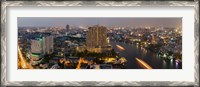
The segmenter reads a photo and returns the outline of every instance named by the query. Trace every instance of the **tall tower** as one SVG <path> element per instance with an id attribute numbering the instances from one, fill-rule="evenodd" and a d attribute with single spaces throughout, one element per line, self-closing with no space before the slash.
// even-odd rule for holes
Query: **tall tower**
<path id="1" fill-rule="evenodd" d="M 51 54 L 53 51 L 53 36 L 46 36 L 42 38 L 43 42 L 42 44 L 43 48 L 43 53 L 46 54 Z"/>
<path id="2" fill-rule="evenodd" d="M 89 27 L 89 31 L 87 33 L 86 39 L 86 43 L 87 47 L 92 48 L 102 48 L 107 46 L 107 32 L 105 31 L 107 31 L 106 27 L 97 25 L 96 25 L 92 27 Z"/>
<path id="3" fill-rule="evenodd" d="M 67 23 L 66 28 L 66 32 L 69 32 L 70 27 Z"/>
<path id="4" fill-rule="evenodd" d="M 153 36 L 152 34 L 152 38 L 151 43 L 155 45 L 156 43 L 157 45 L 157 43 L 155 39 L 156 39 L 154 34 Z"/>
<path id="5" fill-rule="evenodd" d="M 31 40 L 31 52 L 37 54 L 49 54 L 53 52 L 53 44 L 54 40 L 53 42 L 53 36 L 42 36 L 44 37 L 36 38 Z"/>

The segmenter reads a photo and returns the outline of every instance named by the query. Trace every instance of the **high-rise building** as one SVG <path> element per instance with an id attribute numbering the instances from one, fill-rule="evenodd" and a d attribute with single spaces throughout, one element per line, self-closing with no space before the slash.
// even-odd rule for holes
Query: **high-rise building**
<path id="1" fill-rule="evenodd" d="M 157 45 L 157 39 L 156 35 L 152 35 L 152 38 L 151 43 L 155 45 L 156 43 Z"/>
<path id="2" fill-rule="evenodd" d="M 42 37 L 31 39 L 31 54 L 32 52 L 31 58 L 32 60 L 37 61 L 41 59 L 45 54 L 49 54 L 53 52 L 53 36 L 44 36 Z"/>
<path id="3" fill-rule="evenodd" d="M 31 52 L 34 53 L 42 53 L 42 38 L 35 38 L 37 39 L 32 39 L 31 42 Z"/>
<path id="4" fill-rule="evenodd" d="M 66 31 L 69 32 L 70 28 L 70 27 L 67 23 L 66 27 Z"/>
<path id="5" fill-rule="evenodd" d="M 89 31 L 87 32 L 86 41 L 87 47 L 93 48 L 97 48 L 106 47 L 107 45 L 107 36 L 106 27 L 102 26 L 96 25 L 97 26 L 89 27 Z"/>
<path id="6" fill-rule="evenodd" d="M 42 41 L 43 43 L 42 38 L 33 38 L 35 39 L 31 39 L 31 59 L 30 63 L 33 65 L 35 65 L 39 63 L 40 62 L 36 62 L 39 61 L 44 55 L 43 54 L 43 50 Z"/>
<path id="7" fill-rule="evenodd" d="M 38 38 L 36 39 L 32 39 L 31 42 L 31 52 L 34 53 L 42 53 L 42 39 Z"/>
<path id="8" fill-rule="evenodd" d="M 53 52 L 53 36 L 45 36 L 47 37 L 43 37 L 43 53 L 45 54 L 49 54 Z"/>
<path id="9" fill-rule="evenodd" d="M 96 52 L 102 52 L 102 50 L 106 49 L 108 44 L 107 39 L 107 31 L 106 27 L 97 25 L 96 25 L 92 27 L 89 27 L 89 31 L 87 32 L 86 39 L 87 50 L 89 51 Z"/>

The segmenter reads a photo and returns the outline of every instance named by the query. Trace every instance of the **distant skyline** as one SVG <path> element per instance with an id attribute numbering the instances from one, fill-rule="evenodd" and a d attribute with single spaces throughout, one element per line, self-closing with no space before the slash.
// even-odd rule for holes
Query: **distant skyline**
<path id="1" fill-rule="evenodd" d="M 181 26 L 182 22 L 182 18 L 178 17 L 170 18 L 146 18 L 126 17 L 90 17 L 18 17 L 17 21 L 18 27 L 61 27 L 65 28 L 68 23 L 71 26 L 91 26 L 99 24 L 99 25 L 103 25 L 107 27 L 128 27 L 145 26 L 157 26 L 170 27 L 174 27 Z"/>

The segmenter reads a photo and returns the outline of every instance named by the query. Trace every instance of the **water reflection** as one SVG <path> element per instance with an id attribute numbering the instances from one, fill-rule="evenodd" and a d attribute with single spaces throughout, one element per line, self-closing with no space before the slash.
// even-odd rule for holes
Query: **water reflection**
<path id="1" fill-rule="evenodd" d="M 171 58 L 170 63 L 170 67 L 173 67 L 173 62 L 174 62 Z"/>
<path id="2" fill-rule="evenodd" d="M 164 60 L 162 60 L 163 64 L 162 62 L 163 66 L 162 68 L 165 68 L 166 66 L 166 61 Z"/>
<path id="3" fill-rule="evenodd" d="M 165 60 L 159 57 L 154 53 L 151 53 L 153 52 L 147 50 L 143 47 L 138 44 L 129 44 L 122 42 L 111 42 L 112 47 L 116 50 L 115 51 L 119 52 L 119 54 L 121 57 L 125 57 L 127 59 L 127 63 L 126 67 L 129 69 L 135 69 L 139 68 L 136 62 L 136 59 L 135 58 L 137 57 L 145 61 L 146 62 L 155 69 L 177 69 L 175 68 L 179 69 L 182 68 L 181 63 L 180 64 L 175 62 L 174 60 L 169 61 L 165 61 Z M 123 50 L 123 51 L 116 47 L 116 45 L 118 45 L 122 46 L 125 50 Z"/>
<path id="4" fill-rule="evenodd" d="M 177 65 L 179 65 L 177 61 L 176 64 L 176 68 L 177 70 L 179 66 Z"/>

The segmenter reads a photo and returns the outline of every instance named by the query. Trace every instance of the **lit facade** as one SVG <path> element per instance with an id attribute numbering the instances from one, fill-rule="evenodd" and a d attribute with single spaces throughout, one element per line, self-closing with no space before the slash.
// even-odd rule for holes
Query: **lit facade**
<path id="1" fill-rule="evenodd" d="M 89 31 L 87 32 L 86 39 L 87 50 L 91 52 L 97 52 L 97 53 L 107 50 L 108 43 L 107 38 L 107 31 L 106 27 L 97 25 L 96 25 L 92 27 L 89 27 Z"/>
<path id="2" fill-rule="evenodd" d="M 66 32 L 69 32 L 70 28 L 70 27 L 67 23 L 66 28 Z"/>
<path id="3" fill-rule="evenodd" d="M 31 52 L 33 53 L 37 53 L 38 54 L 39 53 L 44 54 L 48 54 L 52 52 L 53 52 L 53 36 L 48 36 L 40 38 L 39 38 L 32 40 L 31 41 Z"/>
<path id="4" fill-rule="evenodd" d="M 32 39 L 31 42 L 31 54 L 32 52 L 31 57 L 31 64 L 34 65 L 39 64 L 37 63 L 41 62 L 41 58 L 46 54 L 49 54 L 53 52 L 53 36 L 44 36 L 46 37 Z"/>
<path id="5" fill-rule="evenodd" d="M 34 53 L 42 53 L 42 39 L 40 38 L 35 39 L 31 40 L 31 52 Z"/>
<path id="6" fill-rule="evenodd" d="M 87 31 L 86 41 L 87 47 L 93 48 L 98 47 L 105 47 L 107 44 L 106 40 L 107 38 L 106 27 L 102 26 L 95 25 L 97 26 L 90 27 L 88 33 Z"/>
<path id="7" fill-rule="evenodd" d="M 53 52 L 53 44 L 54 40 L 53 42 L 53 36 L 45 36 L 47 37 L 43 37 L 43 44 L 42 42 L 43 50 L 44 55 L 45 54 L 49 54 Z"/>
<path id="8" fill-rule="evenodd" d="M 31 42 L 31 59 L 30 64 L 34 65 L 38 64 L 40 60 L 43 56 L 43 50 L 42 46 L 43 48 L 42 42 L 43 42 L 42 38 L 35 38 L 37 39 L 32 39 Z"/>

